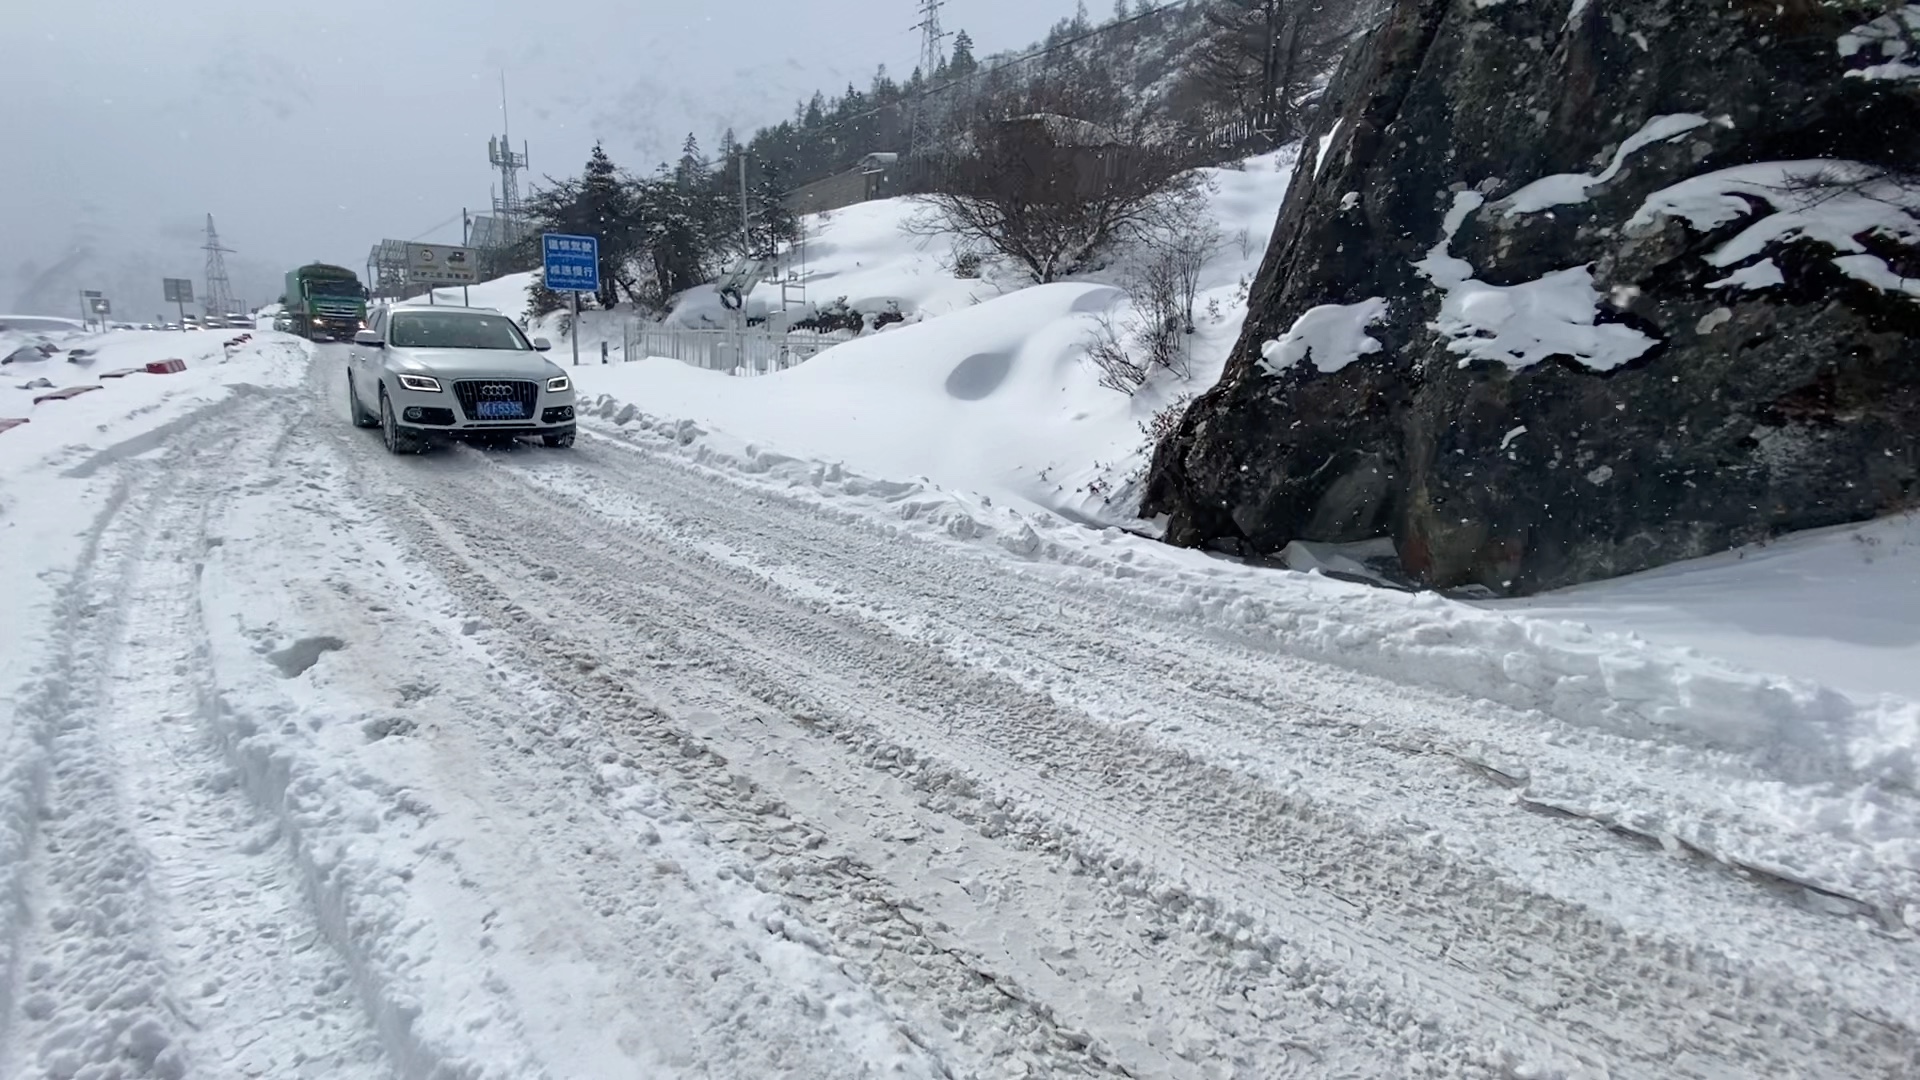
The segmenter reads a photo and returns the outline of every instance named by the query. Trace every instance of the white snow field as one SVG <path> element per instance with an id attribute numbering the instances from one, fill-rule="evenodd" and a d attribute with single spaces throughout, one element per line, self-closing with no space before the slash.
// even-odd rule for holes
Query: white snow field
<path id="1" fill-rule="evenodd" d="M 343 347 L 263 332 L 229 357 L 213 335 L 107 334 L 94 341 L 96 372 L 171 349 L 185 373 L 132 376 L 71 400 L 0 408 L 32 419 L 0 436 L 0 1077 L 48 1077 L 1900 1077 L 1920 1070 L 1920 803 L 1914 779 L 1919 712 L 1904 689 L 1753 667 L 1587 614 L 1631 611 L 1630 581 L 1540 600 L 1537 614 L 1374 590 L 1314 575 L 1253 569 L 1061 517 L 996 439 L 1076 446 L 1075 421 L 1033 401 L 1067 378 L 1065 329 L 1103 286 L 1063 284 L 856 341 L 784 376 L 716 380 L 738 423 L 773 423 L 780 393 L 795 412 L 872 379 L 843 426 L 798 452 L 643 402 L 600 397 L 574 450 L 457 448 L 397 459 L 346 420 Z M 1880 567 L 1911 573 L 1911 543 L 1887 531 L 1874 561 L 1813 555 L 1865 598 Z M 1008 357 L 985 397 L 950 392 L 973 355 Z M 912 475 L 949 459 L 1005 498 Z M 679 374 L 635 363 L 603 374 L 646 392 Z M 916 434 L 897 470 L 840 462 Z M 1745 567 L 1669 571 L 1665 594 Z M 1912 648 L 1891 618 L 1871 648 Z"/>

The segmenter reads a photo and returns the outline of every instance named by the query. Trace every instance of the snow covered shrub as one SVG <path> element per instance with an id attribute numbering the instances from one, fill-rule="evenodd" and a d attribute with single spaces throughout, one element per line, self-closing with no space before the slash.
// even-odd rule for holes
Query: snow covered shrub
<path id="1" fill-rule="evenodd" d="M 1132 395 L 1144 383 L 1150 371 L 1150 365 L 1133 357 L 1125 344 L 1123 331 L 1109 315 L 1102 315 L 1097 321 L 1087 342 L 1088 357 L 1099 373 L 1098 385 Z"/>
<path id="2" fill-rule="evenodd" d="M 951 260 L 952 272 L 956 278 L 969 279 L 976 279 L 980 277 L 985 259 L 984 253 L 979 250 L 955 244 Z"/>
<path id="3" fill-rule="evenodd" d="M 1190 393 L 1181 393 L 1151 416 L 1148 420 L 1140 422 L 1139 427 L 1148 440 L 1146 455 L 1150 458 L 1155 447 L 1175 432 L 1194 396 Z"/>
<path id="4" fill-rule="evenodd" d="M 792 329 L 822 333 L 831 333 L 842 330 L 858 333 L 864 329 L 865 324 L 861 314 L 849 305 L 845 296 L 841 296 L 802 319 L 796 320 L 792 325 Z"/>

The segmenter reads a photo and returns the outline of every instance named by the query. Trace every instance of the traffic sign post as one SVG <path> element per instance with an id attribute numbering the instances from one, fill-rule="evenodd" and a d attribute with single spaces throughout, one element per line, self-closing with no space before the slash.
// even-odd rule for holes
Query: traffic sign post
<path id="1" fill-rule="evenodd" d="M 436 303 L 432 286 L 460 284 L 464 287 L 476 281 L 477 261 L 472 251 L 464 246 L 406 243 L 406 277 L 408 282 L 428 285 L 429 304 Z"/>
<path id="2" fill-rule="evenodd" d="M 176 302 L 181 329 L 185 331 L 184 312 L 184 304 L 194 300 L 192 279 L 163 278 L 163 292 L 165 301 Z"/>
<path id="3" fill-rule="evenodd" d="M 543 279 L 546 289 L 571 293 L 571 324 L 570 333 L 574 366 L 579 366 L 579 292 L 597 292 L 600 287 L 597 237 L 548 233 L 543 235 Z"/>

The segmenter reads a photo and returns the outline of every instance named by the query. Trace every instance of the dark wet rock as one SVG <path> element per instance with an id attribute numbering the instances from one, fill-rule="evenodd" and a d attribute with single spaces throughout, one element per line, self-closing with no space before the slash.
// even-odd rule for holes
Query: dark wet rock
<path id="1" fill-rule="evenodd" d="M 1154 459 L 1144 513 L 1166 515 L 1173 543 L 1268 555 L 1297 540 L 1340 544 L 1390 536 L 1409 575 L 1424 584 L 1523 593 L 1632 571 L 1796 530 L 1870 518 L 1920 504 L 1920 295 L 1900 292 L 1920 278 L 1920 235 L 1796 236 L 1774 213 L 1859 197 L 1882 204 L 1887 222 L 1920 221 L 1920 181 L 1905 187 L 1881 174 L 1920 173 L 1920 79 L 1850 77 L 1897 51 L 1843 41 L 1855 27 L 1904 15 L 1904 4 L 1639 0 L 1487 4 L 1465 0 L 1398 0 L 1381 28 L 1345 59 L 1320 126 L 1325 153 L 1310 139 L 1254 290 L 1247 326 L 1220 383 L 1196 402 Z M 1591 313 L 1554 323 L 1543 339 L 1488 330 L 1530 296 L 1500 290 L 1589 268 Z M 1262 354 L 1323 304 L 1337 319 L 1377 299 L 1385 314 L 1364 327 L 1377 351 Z M 1652 200 L 1681 181 L 1714 174 L 1723 215 L 1695 213 L 1704 200 Z M 1760 162 L 1864 162 L 1776 171 L 1777 190 L 1732 183 L 1730 170 Z M 1481 306 L 1467 323 L 1443 303 L 1481 285 Z M 1732 240 L 1759 224 L 1770 240 L 1728 263 Z M 1575 201 L 1542 206 L 1540 179 L 1558 175 Z M 1636 134 L 1659 136 L 1621 155 Z"/>

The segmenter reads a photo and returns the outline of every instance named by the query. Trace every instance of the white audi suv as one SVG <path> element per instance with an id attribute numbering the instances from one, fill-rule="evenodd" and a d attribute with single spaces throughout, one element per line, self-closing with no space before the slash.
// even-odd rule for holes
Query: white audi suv
<path id="1" fill-rule="evenodd" d="M 493 309 L 407 303 L 379 308 L 370 314 L 368 327 L 355 334 L 348 369 L 349 410 L 356 427 L 381 427 L 386 447 L 393 453 L 418 453 L 437 439 L 539 436 L 548 447 L 571 447 L 575 438 L 575 395 L 570 376 L 542 354 L 551 346 L 544 337 L 529 341 L 512 319 Z"/>

